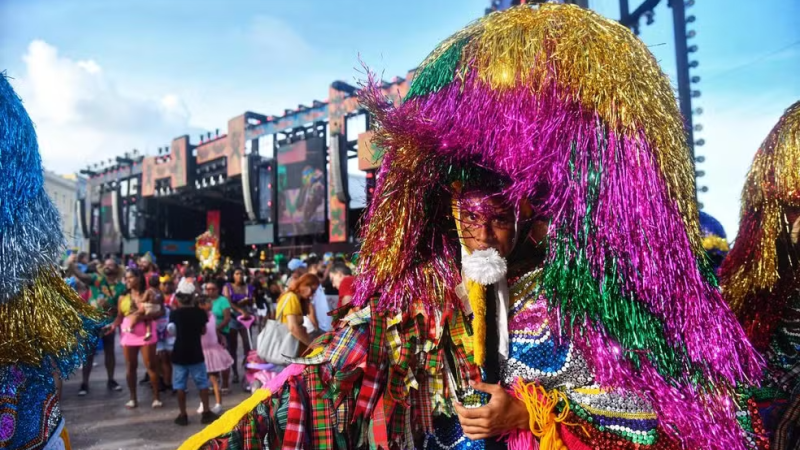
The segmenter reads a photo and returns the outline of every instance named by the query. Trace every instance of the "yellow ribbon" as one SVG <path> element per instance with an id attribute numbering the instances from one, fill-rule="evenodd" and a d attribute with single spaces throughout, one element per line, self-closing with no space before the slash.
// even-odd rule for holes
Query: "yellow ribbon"
<path id="1" fill-rule="evenodd" d="M 567 450 L 558 433 L 557 426 L 560 422 L 569 425 L 576 425 L 565 422 L 570 411 L 568 400 L 565 394 L 558 390 L 549 391 L 534 383 L 525 383 L 519 379 L 514 388 L 514 393 L 525 404 L 529 414 L 529 424 L 532 434 L 539 439 L 540 450 Z M 554 414 L 555 408 L 562 400 L 566 405 L 558 415 Z"/>

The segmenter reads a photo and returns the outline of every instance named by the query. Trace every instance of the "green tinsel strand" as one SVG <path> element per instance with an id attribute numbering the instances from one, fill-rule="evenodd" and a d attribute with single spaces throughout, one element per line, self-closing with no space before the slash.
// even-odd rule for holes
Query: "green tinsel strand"
<path id="1" fill-rule="evenodd" d="M 458 65 L 461 58 L 463 48 L 467 43 L 466 39 L 453 44 L 437 59 L 422 67 L 414 77 L 410 88 L 406 96 L 406 100 L 433 92 L 437 91 L 452 82 L 455 76 Z"/>
<path id="2" fill-rule="evenodd" d="M 592 219 L 594 207 L 598 201 L 602 167 L 599 163 L 590 162 L 586 170 L 581 170 L 575 161 L 577 153 L 575 143 L 572 144 L 570 166 L 573 176 L 577 183 L 585 182 L 587 187 L 586 212 L 583 218 L 583 226 L 574 239 L 566 228 L 557 231 L 549 258 L 552 262 L 544 267 L 542 286 L 553 306 L 557 304 L 570 316 L 569 330 L 573 329 L 576 320 L 581 320 L 585 317 L 595 324 L 601 324 L 607 333 L 621 345 L 626 358 L 638 369 L 644 357 L 651 361 L 659 373 L 669 380 L 685 377 L 686 362 L 685 351 L 673 348 L 667 341 L 664 331 L 664 324 L 648 310 L 644 304 L 636 299 L 633 293 L 623 293 L 621 276 L 618 271 L 619 261 L 615 258 L 605 260 L 602 277 L 599 281 L 592 270 L 586 251 L 594 237 L 596 230 Z M 701 381 L 698 371 L 694 367 L 689 376 L 696 381 Z"/>
<path id="3" fill-rule="evenodd" d="M 708 257 L 704 254 L 705 255 L 697 258 L 697 264 L 700 271 L 702 277 L 711 285 L 715 288 L 719 286 L 718 278 L 714 270 Z"/>
<path id="4" fill-rule="evenodd" d="M 602 324 L 610 336 L 620 343 L 625 351 L 624 356 L 638 368 L 643 356 L 650 360 L 661 374 L 673 379 L 681 376 L 684 367 L 675 350 L 669 345 L 663 332 L 663 324 L 631 295 L 623 295 L 621 291 L 621 281 L 617 271 L 617 261 L 612 261 L 606 264 L 604 277 L 599 283 L 594 277 L 584 252 L 577 250 L 575 242 L 563 233 L 558 233 L 553 263 L 545 266 L 542 285 L 550 301 L 560 306 L 563 311 L 569 311 L 571 320 L 570 330 L 575 321 L 587 316 L 591 322 Z"/>

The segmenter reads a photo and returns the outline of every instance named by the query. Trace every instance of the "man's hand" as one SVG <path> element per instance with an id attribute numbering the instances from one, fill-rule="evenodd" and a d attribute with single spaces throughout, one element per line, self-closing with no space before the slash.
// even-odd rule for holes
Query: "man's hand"
<path id="1" fill-rule="evenodd" d="M 471 384 L 474 389 L 492 395 L 488 404 L 478 408 L 466 408 L 458 403 L 454 404 L 461 425 L 466 437 L 472 440 L 484 439 L 497 436 L 509 431 L 529 428 L 529 413 L 524 403 L 510 395 L 499 385 L 483 383 Z"/>

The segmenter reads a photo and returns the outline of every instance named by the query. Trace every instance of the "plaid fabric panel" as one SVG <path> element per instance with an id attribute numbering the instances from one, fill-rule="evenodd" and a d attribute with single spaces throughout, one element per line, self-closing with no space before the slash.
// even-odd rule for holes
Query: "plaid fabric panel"
<path id="1" fill-rule="evenodd" d="M 288 407 L 286 425 L 282 445 L 282 450 L 300 450 L 306 448 L 306 402 L 302 390 L 302 382 L 299 380 L 290 383 Z"/>
<path id="2" fill-rule="evenodd" d="M 472 363 L 471 358 L 468 358 L 463 347 L 454 345 L 453 350 L 456 368 L 455 369 L 458 373 L 460 381 L 463 385 L 461 388 L 466 388 L 467 384 L 469 380 L 480 381 L 482 380 L 481 372 L 479 367 Z"/>
<path id="3" fill-rule="evenodd" d="M 324 353 L 325 355 L 324 359 L 330 362 L 336 372 L 342 370 L 348 371 L 364 363 L 368 356 L 369 342 L 369 331 L 368 326 L 360 326 L 348 327 L 336 333 L 334 338 Z"/>
<path id="4" fill-rule="evenodd" d="M 320 450 L 332 450 L 334 447 L 334 426 L 335 414 L 330 400 L 324 398 L 326 379 L 324 367 L 317 367 L 317 370 L 307 370 L 305 373 L 305 382 L 307 386 L 311 407 L 311 426 L 312 428 L 311 439 L 312 448 Z"/>
<path id="5" fill-rule="evenodd" d="M 382 384 L 385 376 L 386 364 L 385 346 L 386 342 L 385 325 L 385 316 L 372 317 L 370 334 L 371 339 L 365 372 L 362 381 L 359 394 L 356 403 L 356 408 L 354 414 L 354 418 L 361 417 L 369 417 L 374 408 L 383 389 Z"/>
<path id="6" fill-rule="evenodd" d="M 424 433 L 428 434 L 433 432 L 433 397 L 430 386 L 430 379 L 428 374 L 420 372 L 418 377 L 419 387 L 411 391 L 413 418 L 414 424 L 420 428 Z"/>
<path id="7" fill-rule="evenodd" d="M 200 448 L 204 450 L 254 450 L 263 448 L 263 439 L 269 434 L 270 424 L 270 419 L 269 398 L 245 415 L 233 429 L 232 431 L 207 442 Z"/>
<path id="8" fill-rule="evenodd" d="M 402 444 L 407 437 L 407 433 L 411 431 L 407 429 L 406 415 L 408 412 L 408 408 L 397 404 L 391 415 L 391 423 L 389 427 L 389 438 L 392 443 L 400 443 L 399 448 L 406 448 L 408 447 Z"/>
<path id="9" fill-rule="evenodd" d="M 401 339 L 400 333 L 397 327 L 390 327 L 387 331 L 387 344 L 389 348 L 390 362 L 392 364 L 398 364 L 401 358 L 401 354 L 402 348 L 404 344 L 403 339 Z"/>
<path id="10" fill-rule="evenodd" d="M 378 448 L 382 448 L 389 449 L 389 444 L 388 429 L 387 429 L 385 405 L 383 398 L 380 398 L 376 406 L 370 425 L 374 445 Z"/>
<path id="11" fill-rule="evenodd" d="M 409 340 L 405 340 L 400 348 L 400 353 L 398 363 L 392 367 L 389 377 L 389 390 L 388 394 L 392 401 L 392 403 L 397 402 L 403 405 L 407 405 L 409 388 L 411 383 L 409 379 L 409 361 L 412 356 L 412 344 Z M 415 380 L 412 384 L 416 384 Z"/>

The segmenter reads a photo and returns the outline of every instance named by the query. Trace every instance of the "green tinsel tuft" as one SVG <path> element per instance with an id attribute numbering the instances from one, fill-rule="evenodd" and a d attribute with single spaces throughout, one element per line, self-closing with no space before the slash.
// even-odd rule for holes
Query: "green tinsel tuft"
<path id="1" fill-rule="evenodd" d="M 542 285 L 552 305 L 558 304 L 563 311 L 569 311 L 570 323 L 562 323 L 561 326 L 568 330 L 572 329 L 575 321 L 587 317 L 594 324 L 602 324 L 608 334 L 620 344 L 625 356 L 638 368 L 643 356 L 650 360 L 661 374 L 668 378 L 673 379 L 681 377 L 684 367 L 680 357 L 667 341 L 663 331 L 664 325 L 630 294 L 624 295 L 621 290 L 620 276 L 617 271 L 617 261 L 611 261 L 606 264 L 604 278 L 598 283 L 593 274 L 585 254 L 571 238 L 559 233 L 552 248 L 555 252 L 553 263 L 545 265 Z"/>
<path id="2" fill-rule="evenodd" d="M 715 287 L 719 287 L 719 283 L 718 278 L 709 258 L 705 255 L 697 258 L 697 264 L 700 271 L 702 277 L 711 285 Z"/>
<path id="3" fill-rule="evenodd" d="M 594 238 L 593 209 L 597 203 L 602 170 L 600 163 L 587 162 L 585 169 L 578 169 L 581 165 L 575 163 L 576 147 L 573 143 L 570 167 L 577 183 L 586 183 L 586 209 L 582 229 L 574 236 L 564 228 L 551 237 L 550 254 L 548 258 L 551 262 L 544 267 L 542 286 L 552 306 L 558 305 L 567 314 L 561 316 L 563 323 L 565 315 L 571 322 L 560 324 L 567 332 L 574 329 L 575 322 L 586 318 L 594 327 L 602 327 L 611 339 L 615 339 L 622 347 L 623 356 L 639 369 L 643 357 L 650 361 L 659 373 L 669 381 L 687 377 L 686 368 L 690 364 L 682 346 L 674 347 L 667 341 L 663 323 L 629 292 L 622 292 L 623 279 L 618 270 L 620 262 L 617 258 L 608 256 L 600 274 L 594 272 L 586 252 Z M 688 375 L 694 382 L 701 382 L 699 368 L 693 368 Z"/>
<path id="4" fill-rule="evenodd" d="M 462 54 L 462 50 L 467 42 L 466 39 L 455 43 L 443 53 L 440 57 L 421 68 L 415 75 L 410 88 L 406 96 L 406 100 L 438 91 L 453 81 Z"/>

